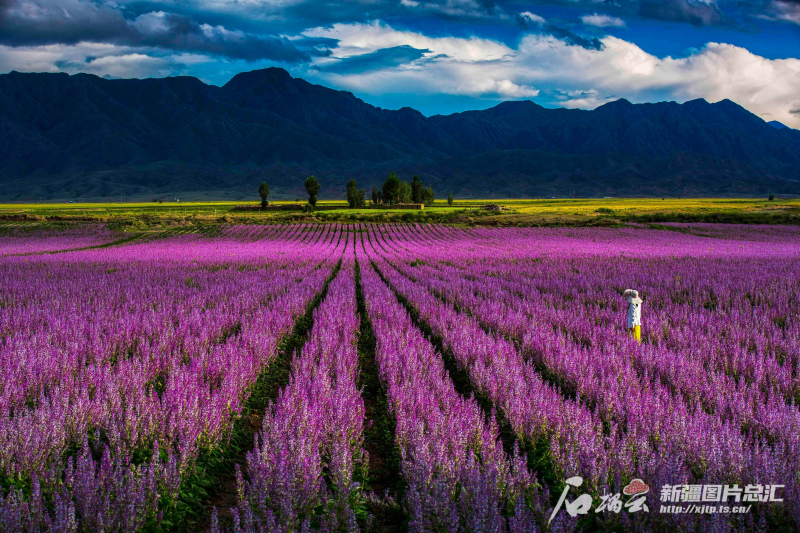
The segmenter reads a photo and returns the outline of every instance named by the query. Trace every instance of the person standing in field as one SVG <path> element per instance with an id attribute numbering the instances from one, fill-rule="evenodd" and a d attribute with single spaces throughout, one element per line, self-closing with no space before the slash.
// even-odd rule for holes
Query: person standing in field
<path id="1" fill-rule="evenodd" d="M 622 295 L 626 297 L 629 304 L 627 315 L 627 321 L 628 333 L 632 336 L 641 344 L 641 306 L 643 301 L 639 297 L 638 290 L 628 289 Z"/>

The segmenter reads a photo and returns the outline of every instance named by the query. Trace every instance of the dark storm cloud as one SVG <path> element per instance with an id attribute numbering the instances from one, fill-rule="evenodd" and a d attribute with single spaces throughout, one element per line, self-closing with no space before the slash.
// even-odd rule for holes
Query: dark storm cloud
<path id="1" fill-rule="evenodd" d="M 222 6 L 215 1 L 212 10 L 203 4 L 209 0 L 173 1 L 144 0 L 128 3 L 109 0 L 0 0 L 0 44 L 15 46 L 91 42 L 199 53 L 250 61 L 264 59 L 293 63 L 308 62 L 312 57 L 328 55 L 336 43 L 331 40 L 287 39 L 281 35 L 298 35 L 309 28 L 329 26 L 336 23 L 362 23 L 379 20 L 389 23 L 438 18 L 467 24 L 520 25 L 533 32 L 554 36 L 572 45 L 594 50 L 602 49 L 602 42 L 594 35 L 586 36 L 573 21 L 549 20 L 545 23 L 533 23 L 518 14 L 530 3 L 498 0 L 299 0 L 287 4 L 271 2 L 248 3 L 246 9 L 236 0 Z M 729 20 L 724 10 L 734 7 L 740 13 L 773 13 L 775 18 L 787 19 L 786 13 L 797 13 L 800 21 L 800 0 L 759 0 L 747 1 L 723 0 L 708 4 L 700 0 L 540 0 L 534 3 L 570 6 L 591 13 L 599 9 L 615 15 L 687 23 L 699 26 L 726 24 Z M 402 60 L 404 51 L 396 51 L 369 59 L 377 62 Z"/>
<path id="2" fill-rule="evenodd" d="M 139 31 L 136 39 L 128 44 L 182 51 L 191 51 L 251 61 L 262 59 L 270 59 L 288 62 L 302 62 L 310 60 L 311 55 L 320 55 L 315 49 L 302 50 L 289 40 L 281 37 L 262 36 L 236 31 L 231 31 L 221 26 L 202 25 L 187 16 L 164 13 L 152 13 L 139 16 L 132 25 Z"/>
<path id="3" fill-rule="evenodd" d="M 605 10 L 619 16 L 632 16 L 647 19 L 671 22 L 687 23 L 697 26 L 706 26 L 730 24 L 730 19 L 716 3 L 707 3 L 700 0 L 557 0 L 540 0 L 537 4 L 543 4 L 567 6 L 583 8 L 588 11 Z M 754 2 L 729 0 L 717 3 L 739 10 L 749 9 Z"/>
<path id="4" fill-rule="evenodd" d="M 800 0 L 771 0 L 767 9 L 767 14 L 778 19 L 795 23 L 800 25 Z"/>
<path id="5" fill-rule="evenodd" d="M 564 27 L 549 24 L 544 27 L 544 32 L 564 41 L 569 45 L 578 46 L 592 50 L 602 50 L 603 48 L 602 42 L 596 37 L 589 38 L 579 35 Z"/>
<path id="6" fill-rule="evenodd" d="M 724 22 L 725 18 L 717 6 L 713 3 L 709 4 L 700 1 L 688 0 L 641 0 L 638 13 L 644 18 L 675 22 L 683 22 L 697 26 L 718 25 Z"/>
<path id="7" fill-rule="evenodd" d="M 250 61 L 266 59 L 292 63 L 309 61 L 312 56 L 328 55 L 327 48 L 320 49 L 321 41 L 313 43 L 295 43 L 286 38 L 231 30 L 219 25 L 201 24 L 187 15 L 159 12 L 146 13 L 135 17 L 109 5 L 83 0 L 0 0 L 7 3 L 0 13 L 0 44 L 15 46 L 55 44 L 75 44 L 81 42 L 92 42 L 200 53 Z"/>
<path id="8" fill-rule="evenodd" d="M 328 50 L 335 47 L 338 43 L 337 39 L 322 37 L 314 37 L 300 36 L 291 40 L 292 44 L 302 49 L 311 49 L 322 50 L 326 51 L 322 55 L 329 55 Z"/>
<path id="9" fill-rule="evenodd" d="M 309 28 L 339 23 L 365 22 L 377 19 L 392 21 L 395 17 L 436 18 L 473 20 L 478 19 L 499 24 L 514 24 L 519 19 L 514 11 L 493 0 L 421 0 L 404 5 L 398 0 L 375 1 L 371 0 L 316 1 L 298 2 L 275 8 L 275 4 L 249 5 L 245 13 L 232 1 L 229 10 L 205 10 L 201 4 L 181 2 L 174 3 L 142 2 L 112 4 L 99 0 L 0 0 L 5 7 L 0 10 L 0 44 L 15 46 L 92 42 L 209 54 L 236 59 L 252 60 L 267 59 L 291 63 L 308 62 L 312 57 L 328 55 L 335 42 L 313 42 L 303 39 L 289 40 L 278 35 L 295 35 Z M 551 34 L 573 45 L 600 50 L 601 44 L 597 38 L 587 38 L 577 34 L 560 24 L 552 24 L 537 31 Z"/>
<path id="10" fill-rule="evenodd" d="M 515 20 L 518 25 L 528 30 L 546 35 L 551 35 L 566 42 L 568 45 L 577 46 L 592 50 L 603 50 L 603 45 L 599 38 L 582 36 L 576 33 L 567 27 L 566 23 L 562 21 L 541 23 L 530 19 L 517 13 Z"/>
<path id="11" fill-rule="evenodd" d="M 426 53 L 431 52 L 426 49 L 417 49 L 407 45 L 381 49 L 374 52 L 356 56 L 349 57 L 329 66 L 321 66 L 319 70 L 325 72 L 339 74 L 356 74 L 369 71 L 396 67 L 420 59 Z"/>
<path id="12" fill-rule="evenodd" d="M 443 16 L 447 18 L 478 18 L 503 16 L 505 12 L 500 4 L 491 0 L 417 0 L 418 6 L 406 5 L 410 12 L 417 14 L 426 9 L 430 15 L 439 16 Z"/>
<path id="13" fill-rule="evenodd" d="M 378 19 L 385 20 L 404 15 L 426 16 L 416 10 L 410 11 L 397 0 L 386 1 L 357 0 L 325 1 L 308 0 L 295 2 L 287 6 L 275 7 L 266 3 L 261 6 L 248 6 L 248 12 L 252 13 L 263 27 L 285 34 L 294 34 L 313 27 L 326 26 L 337 23 L 352 23 L 365 22 Z"/>
<path id="14" fill-rule="evenodd" d="M 306 0 L 279 7 L 265 3 L 261 8 L 248 6 L 248 10 L 263 15 L 277 16 L 282 32 L 288 33 L 301 31 L 311 27 L 325 26 L 336 23 L 351 23 L 366 22 L 378 19 L 388 21 L 399 18 L 430 19 L 471 22 L 478 20 L 503 24 L 514 23 L 515 8 L 506 9 L 505 2 L 490 0 L 415 0 L 403 2 L 399 0 L 348 0 L 328 1 Z M 272 24 L 266 16 L 263 23 Z"/>
<path id="15" fill-rule="evenodd" d="M 134 38 L 135 34 L 120 11 L 96 3 L 76 0 L 40 0 L 28 1 L 6 0 L 6 4 L 0 12 L 0 26 L 3 30 L 0 34 L 0 43 L 10 45 L 73 44 L 83 41 L 98 42 L 110 42 Z"/>

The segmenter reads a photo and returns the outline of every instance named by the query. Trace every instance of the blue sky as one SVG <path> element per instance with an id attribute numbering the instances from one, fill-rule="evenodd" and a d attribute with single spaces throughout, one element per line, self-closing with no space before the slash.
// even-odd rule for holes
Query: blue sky
<path id="1" fill-rule="evenodd" d="M 544 106 L 591 108 L 622 97 L 638 102 L 703 98 L 714 102 L 728 97 L 767 120 L 777 120 L 800 129 L 800 0 L 545 0 L 537 2 L 507 2 L 500 0 L 355 0 L 322 2 L 306 0 L 0 0 L 0 71 L 87 72 L 107 77 L 154 77 L 190 75 L 220 86 L 238 72 L 273 66 L 284 67 L 295 76 L 353 93 L 374 105 L 395 109 L 408 105 L 428 115 L 486 108 L 505 100 L 530 99 Z"/>

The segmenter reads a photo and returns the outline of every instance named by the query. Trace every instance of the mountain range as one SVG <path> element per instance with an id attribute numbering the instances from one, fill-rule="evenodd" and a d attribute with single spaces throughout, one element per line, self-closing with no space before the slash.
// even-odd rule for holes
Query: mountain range
<path id="1" fill-rule="evenodd" d="M 220 88 L 188 76 L 153 79 L 106 79 L 88 74 L 12 73 L 0 75 L 0 198 L 8 200 L 86 196 L 151 195 L 204 191 L 254 195 L 259 182 L 266 180 L 277 197 L 301 197 L 305 177 L 314 173 L 323 185 L 322 197 L 344 197 L 346 181 L 354 177 L 365 189 L 381 183 L 392 170 L 405 180 L 417 173 L 443 197 L 451 190 L 458 197 L 621 196 L 660 195 L 709 196 L 800 194 L 800 131 L 768 123 L 729 100 L 633 104 L 623 99 L 589 110 L 544 108 L 530 101 L 508 101 L 486 110 L 427 117 L 409 107 L 393 111 L 372 106 L 349 93 L 309 83 L 277 67 L 238 74 Z"/>

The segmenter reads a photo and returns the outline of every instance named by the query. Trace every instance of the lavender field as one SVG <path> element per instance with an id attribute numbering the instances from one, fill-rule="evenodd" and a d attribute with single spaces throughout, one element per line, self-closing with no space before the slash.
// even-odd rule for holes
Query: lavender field
<path id="1" fill-rule="evenodd" d="M 0 234 L 0 532 L 312 531 L 511 532 L 554 531 L 798 531 L 800 525 L 800 234 L 794 227 L 676 224 L 655 228 L 464 228 L 423 224 L 225 226 L 212 234 L 156 235 L 130 240 L 96 226 L 58 234 L 44 230 Z M 627 334 L 625 289 L 636 288 L 643 299 L 641 344 Z M 716 511 L 670 511 L 675 505 L 715 507 Z"/>
<path id="2" fill-rule="evenodd" d="M 122 239 L 124 235 L 110 231 L 101 225 L 93 224 L 75 228 L 40 228 L 34 225 L 27 228 L 27 225 L 0 227 L 0 256 L 19 255 L 59 252 L 109 244 Z"/>

